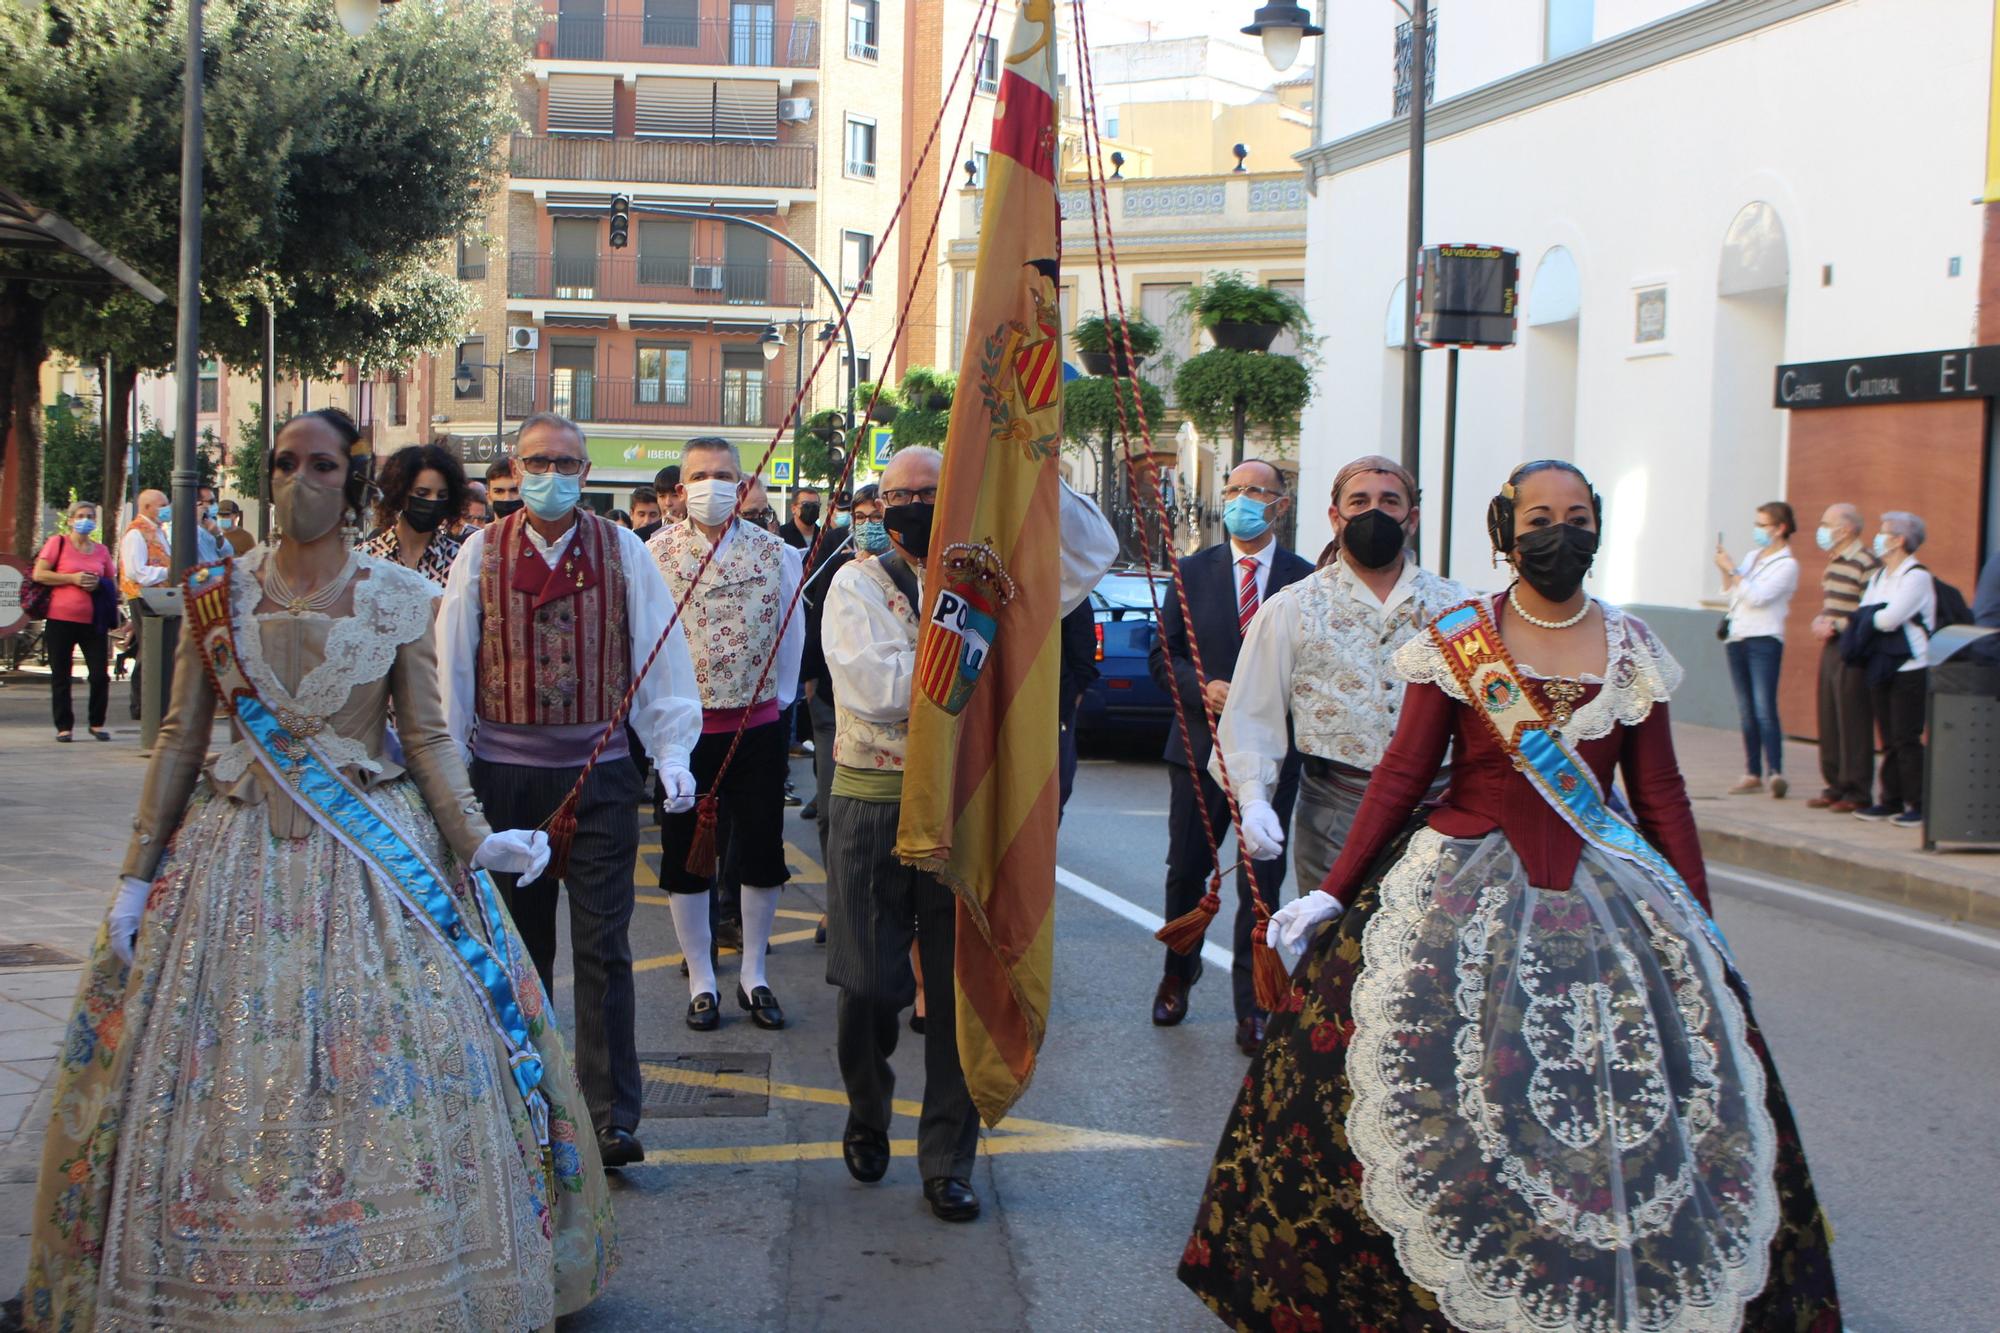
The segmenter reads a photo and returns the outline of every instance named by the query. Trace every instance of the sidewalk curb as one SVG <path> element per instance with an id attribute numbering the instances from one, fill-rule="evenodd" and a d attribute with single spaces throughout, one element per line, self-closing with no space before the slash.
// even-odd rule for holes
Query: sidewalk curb
<path id="1" fill-rule="evenodd" d="M 1921 874 L 1871 850 L 1848 845 L 1817 844 L 1765 828 L 1751 830 L 1728 822 L 1703 819 L 1698 811 L 1697 824 L 1706 860 L 1805 884 L 1816 885 L 1934 917 L 1990 929 L 2000 929 L 2000 860 L 1990 861 L 1991 871 L 1941 862 L 1935 874 Z M 1978 855 L 1963 852 L 1954 858 Z"/>

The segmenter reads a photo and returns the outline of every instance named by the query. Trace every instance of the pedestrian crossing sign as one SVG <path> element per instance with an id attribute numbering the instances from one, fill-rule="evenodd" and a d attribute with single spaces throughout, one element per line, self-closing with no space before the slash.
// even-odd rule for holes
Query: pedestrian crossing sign
<path id="1" fill-rule="evenodd" d="M 873 425 L 869 432 L 873 463 L 878 468 L 886 468 L 891 456 L 893 435 L 890 427 L 882 425 Z"/>

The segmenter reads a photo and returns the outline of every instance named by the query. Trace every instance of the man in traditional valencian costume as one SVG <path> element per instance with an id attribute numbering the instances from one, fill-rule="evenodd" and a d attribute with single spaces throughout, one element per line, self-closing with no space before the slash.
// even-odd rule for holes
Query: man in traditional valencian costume
<path id="1" fill-rule="evenodd" d="M 687 517 L 665 524 L 647 545 L 682 616 L 703 712 L 700 740 L 690 762 L 699 791 L 727 806 L 727 844 L 716 848 L 733 879 L 741 883 L 743 948 L 737 1000 L 759 1028 L 781 1029 L 786 1021 L 766 976 L 766 955 L 780 895 L 790 875 L 784 852 L 784 795 L 789 746 L 780 717 L 796 689 L 805 637 L 805 608 L 785 618 L 802 580 L 799 553 L 775 535 L 737 517 L 752 484 L 734 444 L 719 437 L 698 437 L 684 447 L 680 481 Z M 691 1029 L 710 1032 L 720 1025 L 720 1003 L 710 945 L 714 875 L 696 873 L 686 867 L 701 825 L 714 815 L 663 809 L 661 886 L 668 890 L 676 932 L 686 959 L 691 997 L 686 1020 Z"/>
<path id="2" fill-rule="evenodd" d="M 1404 687 L 1391 662 L 1398 649 L 1444 611 L 1471 596 L 1462 585 L 1421 568 L 1406 547 L 1418 516 L 1415 478 L 1392 459 L 1366 455 L 1344 466 L 1335 477 L 1329 514 L 1338 548 L 1338 558 L 1267 599 L 1246 630 L 1217 730 L 1217 749 L 1240 805 L 1242 839 L 1253 860 L 1269 860 L 1281 852 L 1286 838 L 1273 802 L 1283 767 L 1294 743 L 1304 762 L 1291 828 L 1297 887 L 1301 893 L 1317 888 L 1339 855 L 1374 768 L 1387 748 L 1400 716 Z M 1223 766 L 1211 755 L 1209 773 L 1223 783 Z"/>
<path id="3" fill-rule="evenodd" d="M 544 412 L 522 423 L 514 466 L 525 507 L 467 538 L 448 580 L 438 624 L 441 689 L 451 735 L 470 756 L 471 783 L 490 818 L 509 828 L 544 828 L 570 792 L 635 678 L 663 633 L 668 640 L 637 688 L 628 719 L 657 768 L 671 808 L 690 809 L 695 791 L 687 762 L 700 728 L 700 709 L 685 639 L 671 624 L 672 604 L 636 536 L 577 504 L 589 468 L 583 433 L 563 417 Z M 627 1165 L 644 1157 L 636 1136 L 642 1094 L 634 1031 L 635 1000 L 630 939 L 642 779 L 629 761 L 626 728 L 612 733 L 580 794 L 563 883 L 569 892 L 577 1020 L 577 1070 L 606 1166 Z M 502 876 L 503 891 L 546 989 L 553 995 L 558 885 L 553 873 L 524 886 Z"/>
<path id="4" fill-rule="evenodd" d="M 927 977 L 924 1072 L 918 1155 L 926 1199 L 939 1220 L 959 1222 L 976 1219 L 982 1206 L 970 1183 L 980 1120 L 961 1068 L 953 985 L 957 910 L 952 890 L 932 874 L 905 864 L 895 854 L 919 631 L 918 610 L 941 468 L 938 451 L 914 446 L 896 452 L 882 478 L 883 521 L 894 550 L 844 565 L 831 581 L 822 621 L 822 648 L 835 687 L 836 717 L 828 849 L 828 982 L 838 987 L 837 1056 L 850 1105 L 842 1152 L 850 1174 L 863 1184 L 882 1180 L 890 1161 L 889 1127 L 895 1080 L 889 1061 L 898 1041 L 900 1011 L 914 1001 L 916 980 L 908 963 L 914 939 Z M 1080 604 L 1117 554 L 1117 538 L 1094 504 L 1063 486 L 1060 503 L 1061 610 Z"/>

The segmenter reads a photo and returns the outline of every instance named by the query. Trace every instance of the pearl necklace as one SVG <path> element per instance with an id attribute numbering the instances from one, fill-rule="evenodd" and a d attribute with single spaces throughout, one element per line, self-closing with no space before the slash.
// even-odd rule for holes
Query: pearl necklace
<path id="1" fill-rule="evenodd" d="M 1587 597 L 1577 612 L 1565 620 L 1553 621 L 1542 619 L 1526 611 L 1518 600 L 1517 593 L 1518 584 L 1510 585 L 1508 592 L 1509 606 L 1528 624 L 1545 630 L 1562 630 L 1576 626 L 1587 616 L 1591 607 L 1591 599 Z"/>
<path id="2" fill-rule="evenodd" d="M 344 587 L 347 568 L 346 563 L 333 579 L 306 596 L 294 592 L 282 574 L 274 552 L 264 572 L 265 593 L 272 601 L 283 606 L 290 616 L 299 617 L 309 612 L 323 612 L 338 600 Z"/>

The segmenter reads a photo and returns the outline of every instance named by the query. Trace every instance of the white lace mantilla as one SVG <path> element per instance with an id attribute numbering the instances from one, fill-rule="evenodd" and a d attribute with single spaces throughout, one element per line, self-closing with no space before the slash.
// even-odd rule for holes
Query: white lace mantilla
<path id="1" fill-rule="evenodd" d="M 1393 1239 L 1405 1273 L 1434 1293 L 1451 1324 L 1472 1333 L 1734 1333 L 1765 1281 L 1780 1209 L 1773 1174 L 1777 1148 L 1762 1062 L 1747 1042 L 1744 1011 L 1701 927 L 1640 869 L 1588 851 L 1568 892 L 1532 889 L 1504 835 L 1457 841 L 1424 829 L 1382 883 L 1351 1002 L 1355 1029 L 1346 1068 L 1353 1098 L 1346 1125 L 1369 1213 Z"/>
<path id="2" fill-rule="evenodd" d="M 1607 643 L 1607 665 L 1603 676 L 1583 675 L 1580 683 L 1604 686 L 1577 710 L 1561 731 L 1572 742 L 1603 738 L 1618 726 L 1635 726 L 1644 721 L 1656 703 L 1667 702 L 1684 679 L 1684 670 L 1644 622 L 1607 603 L 1600 603 Z M 1397 650 L 1393 661 L 1399 675 L 1409 683 L 1432 683 L 1458 702 L 1470 704 L 1434 636 L 1426 631 L 1411 638 Z M 1543 679 L 1530 663 L 1520 663 L 1522 673 L 1532 678 Z"/>
<path id="3" fill-rule="evenodd" d="M 260 574 L 270 548 L 257 548 L 234 563 L 231 595 L 238 659 L 246 675 L 272 709 L 323 722 L 339 712 L 356 686 L 384 678 L 401 646 L 418 638 L 431 623 L 440 588 L 421 575 L 397 563 L 354 552 L 342 577 L 354 579 L 352 615 L 331 618 L 322 659 L 292 691 L 283 686 L 262 652 L 263 621 L 291 619 L 289 613 L 255 614 L 264 594 Z M 382 768 L 362 743 L 325 727 L 312 738 L 337 768 L 381 774 Z M 209 770 L 218 783 L 238 782 L 255 762 L 249 741 L 238 738 L 219 752 Z"/>

